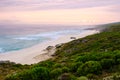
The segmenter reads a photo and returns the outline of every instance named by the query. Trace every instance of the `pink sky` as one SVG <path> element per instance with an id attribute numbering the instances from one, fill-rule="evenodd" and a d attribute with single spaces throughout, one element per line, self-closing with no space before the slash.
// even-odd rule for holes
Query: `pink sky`
<path id="1" fill-rule="evenodd" d="M 28 24 L 68 24 L 77 25 L 98 24 L 102 24 L 107 23 L 116 22 L 120 21 L 120 16 L 119 18 L 120 11 L 119 6 L 120 8 L 120 0 L 84 0 L 30 0 L 1 0 L 0 3 L 0 22 L 6 23 L 7 22 L 13 23 Z"/>

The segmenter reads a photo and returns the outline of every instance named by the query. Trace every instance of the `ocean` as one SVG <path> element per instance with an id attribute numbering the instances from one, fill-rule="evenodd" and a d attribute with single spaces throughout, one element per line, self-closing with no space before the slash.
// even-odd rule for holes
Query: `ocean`
<path id="1" fill-rule="evenodd" d="M 42 43 L 46 41 L 54 40 L 62 36 L 66 35 L 77 34 L 75 35 L 83 33 L 90 30 L 86 29 L 90 27 L 88 26 L 72 26 L 56 25 L 27 25 L 13 24 L 15 25 L 7 24 L 3 24 L 5 25 L 0 25 L 0 53 L 5 53 L 7 52 L 19 50 L 31 47 L 38 44 Z"/>

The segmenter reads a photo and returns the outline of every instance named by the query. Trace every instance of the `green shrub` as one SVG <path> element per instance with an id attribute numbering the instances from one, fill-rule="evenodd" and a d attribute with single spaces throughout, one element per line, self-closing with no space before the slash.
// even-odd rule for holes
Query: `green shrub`
<path id="1" fill-rule="evenodd" d="M 73 75 L 69 73 L 65 73 L 63 74 L 57 78 L 59 79 L 57 80 L 76 80 L 76 77 Z"/>
<path id="2" fill-rule="evenodd" d="M 115 57 L 116 64 L 120 64 L 120 59 L 119 61 L 120 57 L 120 51 L 116 51 L 116 54 L 114 55 Z"/>
<path id="3" fill-rule="evenodd" d="M 112 67 L 115 63 L 116 62 L 112 59 L 102 59 L 100 63 L 101 63 L 103 69 L 108 69 Z"/>
<path id="4" fill-rule="evenodd" d="M 84 76 L 82 76 L 77 79 L 78 80 L 88 80 L 88 78 Z"/>
<path id="5" fill-rule="evenodd" d="M 54 64 L 54 62 L 53 61 L 47 60 L 48 61 L 44 61 L 33 65 L 32 68 L 37 67 L 42 67 L 51 68 Z"/>
<path id="6" fill-rule="evenodd" d="M 71 63 L 71 64 L 70 68 L 72 72 L 76 72 L 79 67 L 84 63 L 80 62 L 74 62 L 76 63 Z"/>
<path id="7" fill-rule="evenodd" d="M 21 72 L 21 73 L 11 75 L 11 76 L 6 77 L 6 80 L 40 80 L 38 79 L 45 80 L 49 80 L 50 78 L 49 74 L 49 70 L 47 68 L 41 67 L 37 67 L 35 68 Z"/>
<path id="8" fill-rule="evenodd" d="M 117 64 L 120 64 L 120 59 L 117 59 L 116 63 L 117 61 Z"/>
<path id="9" fill-rule="evenodd" d="M 5 79 L 6 80 L 21 80 L 17 74 L 13 74 L 15 75 L 7 75 Z"/>
<path id="10" fill-rule="evenodd" d="M 84 62 L 88 61 L 88 57 L 90 56 L 86 55 L 83 55 L 85 56 L 79 56 L 76 61 L 77 62 Z"/>
<path id="11" fill-rule="evenodd" d="M 62 70 L 63 73 L 67 73 L 71 70 L 67 67 L 63 67 Z"/>
<path id="12" fill-rule="evenodd" d="M 77 73 L 79 75 L 86 75 L 91 73 L 96 74 L 100 74 L 102 69 L 102 68 L 99 62 L 95 61 L 89 61 L 87 62 L 80 67 L 78 68 Z"/>
<path id="13" fill-rule="evenodd" d="M 59 63 L 55 63 L 57 64 L 53 65 L 53 68 L 60 68 L 64 66 Z"/>
<path id="14" fill-rule="evenodd" d="M 87 78 L 90 80 L 96 80 L 96 75 L 92 74 L 87 74 Z"/>
<path id="15" fill-rule="evenodd" d="M 52 70 L 50 73 L 50 75 L 52 79 L 56 78 L 62 74 L 63 73 L 61 68 L 59 68 Z"/>

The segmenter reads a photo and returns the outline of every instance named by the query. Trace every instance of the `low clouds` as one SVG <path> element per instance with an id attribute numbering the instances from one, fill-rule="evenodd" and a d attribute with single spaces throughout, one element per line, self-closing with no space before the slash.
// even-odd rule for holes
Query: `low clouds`
<path id="1" fill-rule="evenodd" d="M 97 24 L 104 23 L 115 22 L 120 20 L 120 17 L 118 17 L 120 13 L 120 0 L 0 0 L 0 24 L 2 23 L 4 24 L 8 23 L 25 24 L 76 24 Z"/>
<path id="2" fill-rule="evenodd" d="M 120 0 L 108 0 L 110 1 L 106 0 L 0 0 L 0 11 L 11 11 L 12 9 L 12 11 L 16 10 L 14 11 L 29 10 L 41 10 L 56 9 L 69 9 L 84 8 L 97 7 L 101 6 L 114 5 L 120 5 Z"/>

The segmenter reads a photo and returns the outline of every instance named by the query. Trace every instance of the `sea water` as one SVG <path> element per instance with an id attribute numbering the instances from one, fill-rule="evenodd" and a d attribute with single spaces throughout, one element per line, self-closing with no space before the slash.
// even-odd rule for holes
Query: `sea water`
<path id="1" fill-rule="evenodd" d="M 48 27 L 47 25 L 47 27 L 43 25 L 42 26 L 38 26 L 38 24 L 36 28 L 36 26 L 32 26 L 32 27 L 27 25 L 27 27 L 24 27 L 24 25 L 20 26 L 14 25 L 10 26 L 12 25 L 0 25 L 0 53 L 3 53 L 13 51 L 20 50 L 26 48 L 31 47 L 35 45 L 39 44 L 46 41 L 53 40 L 65 35 L 76 34 L 76 35 L 87 31 L 85 27 L 81 27 L 77 26 L 78 27 L 72 26 L 74 27 L 68 26 L 50 26 Z"/>

